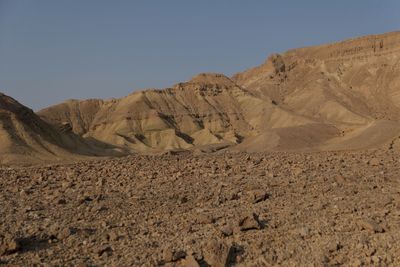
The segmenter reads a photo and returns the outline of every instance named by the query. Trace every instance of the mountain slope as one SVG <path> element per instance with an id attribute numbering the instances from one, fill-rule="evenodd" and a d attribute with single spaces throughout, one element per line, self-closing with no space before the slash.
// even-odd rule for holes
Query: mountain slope
<path id="1" fill-rule="evenodd" d="M 326 121 L 338 123 L 364 123 L 369 119 L 398 119 L 400 103 L 399 91 L 400 81 L 399 75 L 400 69 L 400 32 L 388 33 L 389 34 L 367 36 L 332 44 L 291 50 L 280 55 L 273 55 L 262 65 L 234 75 L 233 80 L 248 90 L 256 92 L 261 96 L 267 96 L 283 106 L 303 114 Z"/>
<path id="2" fill-rule="evenodd" d="M 233 80 L 242 87 L 261 98 L 271 99 L 281 107 L 325 124 L 335 125 L 345 136 L 355 131 L 366 130 L 372 132 L 371 128 L 382 127 L 376 125 L 392 125 L 388 129 L 390 136 L 386 134 L 382 135 L 382 142 L 398 134 L 398 122 L 400 118 L 400 32 L 394 32 L 380 35 L 373 35 L 344 41 L 337 43 L 313 47 L 309 47 L 291 50 L 284 53 L 270 56 L 264 64 L 237 74 L 233 76 Z M 368 135 L 360 135 L 361 140 L 356 141 L 363 146 L 369 146 Z M 340 138 L 335 138 L 335 143 L 340 142 Z M 385 121 L 381 124 L 375 121 Z"/>
<path id="3" fill-rule="evenodd" d="M 133 93 L 121 99 L 99 100 L 69 101 L 43 110 L 38 113 L 44 120 L 54 124 L 70 124 L 75 133 L 85 138 L 89 137 L 133 151 L 146 152 L 156 152 L 173 149 L 191 149 L 198 148 L 208 151 L 207 146 L 224 148 L 228 146 L 235 150 L 255 151 L 278 150 L 317 150 L 356 149 L 379 146 L 399 136 L 400 104 L 400 32 L 394 32 L 381 35 L 366 36 L 332 44 L 290 50 L 282 54 L 276 54 L 269 57 L 264 64 L 237 74 L 230 78 L 220 74 L 206 73 L 200 74 L 188 81 L 163 90 L 147 90 Z"/>
<path id="4" fill-rule="evenodd" d="M 104 142 L 131 148 L 135 151 L 156 151 L 174 149 L 187 149 L 200 146 L 223 144 L 235 145 L 246 139 L 277 128 L 310 124 L 315 122 L 276 106 L 267 98 L 260 99 L 236 84 L 229 78 L 221 74 L 203 73 L 188 81 L 163 90 L 147 90 L 134 93 L 124 98 L 105 101 L 98 100 L 78 101 L 71 101 L 42 110 L 38 114 L 44 119 L 52 122 L 63 123 L 70 122 L 75 133 L 93 137 Z M 84 112 L 84 109 L 92 111 L 90 113 Z"/>
<path id="5" fill-rule="evenodd" d="M 90 156 L 111 155 L 122 154 L 116 150 L 114 152 L 111 146 L 85 140 L 71 132 L 68 125 L 58 128 L 47 123 L 39 118 L 34 112 L 10 97 L 0 93 L 0 163 L 27 163 L 58 160 L 65 159 L 86 158 Z"/>

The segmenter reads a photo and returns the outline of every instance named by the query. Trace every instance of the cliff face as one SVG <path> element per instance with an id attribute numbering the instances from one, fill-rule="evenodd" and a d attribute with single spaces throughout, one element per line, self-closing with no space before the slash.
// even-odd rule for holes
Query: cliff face
<path id="1" fill-rule="evenodd" d="M 398 122 L 400 118 L 400 32 L 363 37 L 332 44 L 290 50 L 282 54 L 271 55 L 262 65 L 237 74 L 230 78 L 220 74 L 203 73 L 188 81 L 163 90 L 147 90 L 134 93 L 121 99 L 103 100 L 70 101 L 42 110 L 38 114 L 48 122 L 60 124 L 69 123 L 75 133 L 134 151 L 148 152 L 180 148 L 188 149 L 213 145 L 224 147 L 229 146 L 233 149 L 256 151 L 303 149 L 339 149 L 360 148 L 380 145 L 397 136 L 399 131 Z"/>

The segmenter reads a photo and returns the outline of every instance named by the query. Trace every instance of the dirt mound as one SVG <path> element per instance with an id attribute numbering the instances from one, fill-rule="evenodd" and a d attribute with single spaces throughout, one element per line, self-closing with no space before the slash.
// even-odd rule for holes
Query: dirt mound
<path id="1" fill-rule="evenodd" d="M 115 155 L 122 154 L 109 145 L 101 144 L 98 142 L 91 142 L 80 137 L 71 132 L 67 124 L 57 126 L 51 125 L 41 119 L 31 110 L 10 97 L 0 93 L 0 164 L 11 163 L 21 163 L 19 164 L 82 158 L 87 158 L 91 156 L 110 155 Z"/>

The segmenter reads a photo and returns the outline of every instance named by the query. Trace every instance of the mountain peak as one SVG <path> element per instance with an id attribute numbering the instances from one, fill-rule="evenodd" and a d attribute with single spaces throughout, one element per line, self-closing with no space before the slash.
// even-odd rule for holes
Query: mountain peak
<path id="1" fill-rule="evenodd" d="M 10 112 L 18 114 L 21 113 L 32 113 L 33 115 L 33 111 L 30 109 L 24 106 L 17 101 L 11 97 L 6 95 L 5 94 L 0 92 L 0 109 Z"/>
<path id="2" fill-rule="evenodd" d="M 234 82 L 229 78 L 223 74 L 217 73 L 201 73 L 193 77 L 189 80 L 189 83 L 211 84 L 217 84 L 226 85 L 230 85 L 228 86 L 234 85 Z"/>

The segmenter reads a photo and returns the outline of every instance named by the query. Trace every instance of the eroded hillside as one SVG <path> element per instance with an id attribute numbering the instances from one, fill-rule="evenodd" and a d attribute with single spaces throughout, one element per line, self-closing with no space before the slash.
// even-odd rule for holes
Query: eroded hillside
<path id="1" fill-rule="evenodd" d="M 71 132 L 68 125 L 53 126 L 39 118 L 32 110 L 24 106 L 12 98 L 0 93 L 0 164 L 9 163 L 28 163 L 82 158 L 88 158 L 92 156 L 117 155 L 123 155 L 122 151 L 109 145 L 95 141 L 85 140 Z"/>
<path id="2" fill-rule="evenodd" d="M 38 112 L 41 117 L 54 123 L 70 123 L 75 132 L 84 136 L 90 136 L 102 141 L 130 148 L 136 151 L 154 151 L 181 148 L 186 149 L 214 145 L 227 146 L 241 143 L 244 139 L 258 135 L 273 128 L 305 125 L 313 122 L 311 120 L 287 111 L 277 106 L 269 99 L 262 99 L 243 89 L 227 77 L 221 74 L 208 73 L 199 75 L 188 81 L 163 90 L 147 90 L 135 93 L 120 99 L 107 100 L 69 101 Z"/>
<path id="3" fill-rule="evenodd" d="M 281 55 L 272 55 L 262 65 L 234 75 L 233 80 L 245 89 L 250 91 L 261 98 L 271 99 L 281 107 L 325 124 L 333 124 L 343 132 L 344 137 L 335 139 L 328 147 L 341 147 L 340 143 L 352 138 L 354 142 L 358 143 L 357 148 L 377 144 L 368 142 L 369 133 L 383 134 L 381 141 L 386 140 L 389 135 L 397 135 L 400 106 L 400 32 L 387 33 L 389 34 L 367 36 L 332 44 L 291 50 Z"/>
<path id="4" fill-rule="evenodd" d="M 311 150 L 354 149 L 378 146 L 398 136 L 400 129 L 398 122 L 400 115 L 400 32 L 368 36 L 326 45 L 296 49 L 270 56 L 262 65 L 234 75 L 231 79 L 221 74 L 203 73 L 188 81 L 163 90 L 144 90 L 120 99 L 100 100 L 69 101 L 40 111 L 39 116 L 52 123 L 70 123 L 74 132 L 83 136 L 95 138 L 101 141 L 140 152 L 154 152 L 173 149 L 200 149 L 204 151 L 228 147 L 235 150 L 256 151 L 279 150 Z"/>

